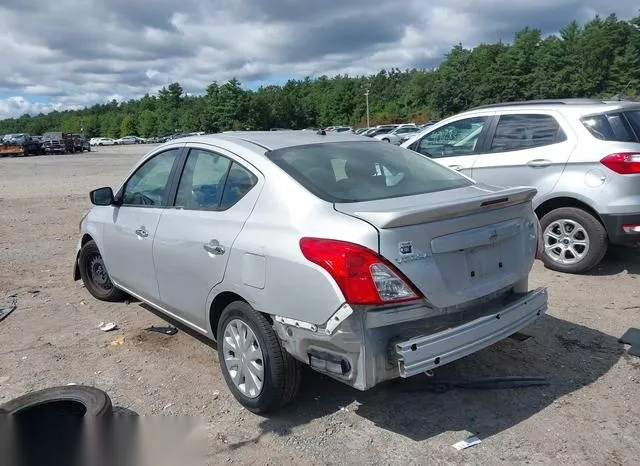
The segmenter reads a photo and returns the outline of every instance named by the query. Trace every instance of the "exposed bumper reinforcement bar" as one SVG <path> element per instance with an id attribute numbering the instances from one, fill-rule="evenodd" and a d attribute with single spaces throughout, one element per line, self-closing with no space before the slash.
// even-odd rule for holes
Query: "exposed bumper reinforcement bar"
<path id="1" fill-rule="evenodd" d="M 547 291 L 543 287 L 528 293 L 520 299 L 510 304 L 499 311 L 490 315 L 482 317 L 462 325 L 440 332 L 395 343 L 395 352 L 398 358 L 399 376 L 407 378 L 454 361 L 487 347 L 515 333 L 526 326 L 547 311 Z"/>

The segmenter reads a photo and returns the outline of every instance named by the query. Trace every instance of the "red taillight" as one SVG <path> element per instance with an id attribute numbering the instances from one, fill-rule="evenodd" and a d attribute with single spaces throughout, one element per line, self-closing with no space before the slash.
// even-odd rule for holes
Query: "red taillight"
<path id="1" fill-rule="evenodd" d="M 414 300 L 421 298 L 420 294 L 402 275 L 394 266 L 370 249 L 352 243 L 334 240 L 315 238 L 301 238 L 300 247 L 303 254 L 308 260 L 324 268 L 338 284 L 348 303 L 365 305 L 384 304 Z"/>
<path id="2" fill-rule="evenodd" d="M 625 152 L 623 153 L 617 153 L 609 155 L 601 160 L 601 163 L 613 171 L 619 174 L 640 174 L 640 152 Z"/>

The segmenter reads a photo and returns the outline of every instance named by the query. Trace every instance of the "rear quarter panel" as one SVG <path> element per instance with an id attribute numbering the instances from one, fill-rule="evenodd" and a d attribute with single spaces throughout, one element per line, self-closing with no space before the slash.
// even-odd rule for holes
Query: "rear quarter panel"
<path id="1" fill-rule="evenodd" d="M 640 212 L 640 175 L 621 175 L 614 172 L 599 162 L 606 156 L 614 153 L 640 151 L 640 144 L 600 141 L 585 130 L 580 143 L 573 152 L 562 176 L 553 192 L 544 199 L 536 200 L 536 206 L 553 197 L 572 197 L 588 205 L 600 214 L 634 214 Z"/>

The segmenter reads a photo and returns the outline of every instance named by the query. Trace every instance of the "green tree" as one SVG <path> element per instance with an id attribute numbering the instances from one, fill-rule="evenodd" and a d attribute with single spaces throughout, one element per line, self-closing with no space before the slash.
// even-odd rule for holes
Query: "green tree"
<path id="1" fill-rule="evenodd" d="M 136 135 L 137 132 L 135 119 L 131 115 L 127 115 L 122 118 L 120 125 L 120 136 L 122 137 L 132 135 Z"/>
<path id="2" fill-rule="evenodd" d="M 157 135 L 156 115 L 152 110 L 146 109 L 140 114 L 138 127 L 139 129 L 139 134 L 143 137 L 148 137 L 152 136 Z"/>

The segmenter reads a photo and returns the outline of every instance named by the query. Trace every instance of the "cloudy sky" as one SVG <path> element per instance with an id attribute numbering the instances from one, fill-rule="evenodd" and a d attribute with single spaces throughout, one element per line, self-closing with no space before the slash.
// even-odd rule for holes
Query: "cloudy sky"
<path id="1" fill-rule="evenodd" d="M 247 87 L 254 88 L 264 83 L 280 83 L 288 78 L 342 73 L 367 74 L 391 67 L 430 67 L 436 65 L 452 45 L 460 42 L 469 47 L 482 42 L 511 41 L 514 32 L 526 26 L 537 27 L 545 33 L 553 33 L 573 19 L 583 22 L 598 14 L 604 16 L 612 12 L 625 19 L 638 14 L 638 0 L 324 0 L 162 0 L 0 0 L 0 118 L 56 109 L 77 108 L 115 98 L 129 98 L 156 91 L 164 85 L 178 80 L 188 92 L 199 93 L 213 80 L 224 81 L 235 76 Z"/>

